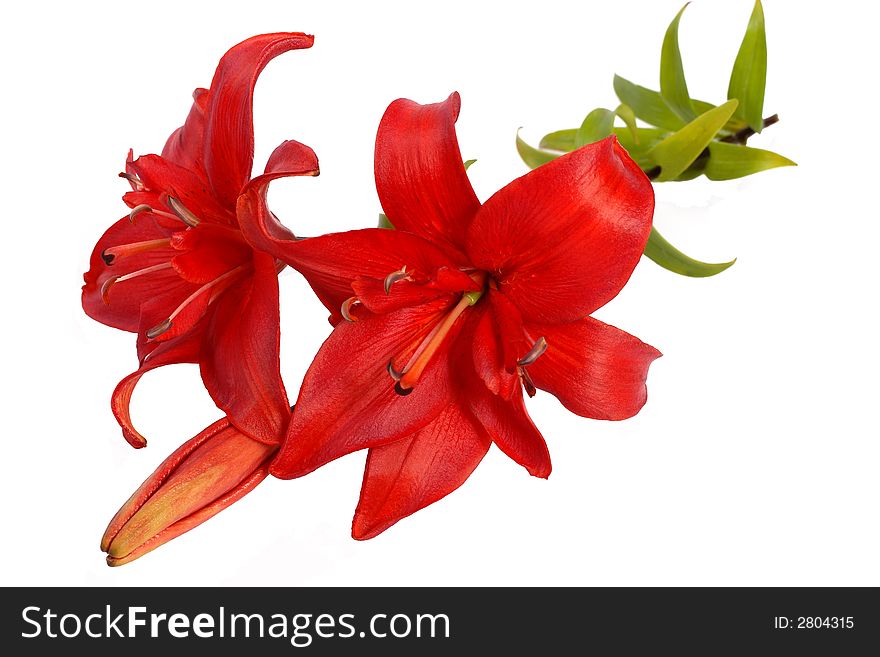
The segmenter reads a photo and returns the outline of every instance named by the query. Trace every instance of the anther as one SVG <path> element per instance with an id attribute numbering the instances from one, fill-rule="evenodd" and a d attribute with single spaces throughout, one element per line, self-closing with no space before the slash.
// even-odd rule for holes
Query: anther
<path id="1" fill-rule="evenodd" d="M 118 276 L 113 276 L 104 281 L 101 288 L 101 296 L 103 301 L 105 305 L 109 305 L 110 302 L 109 297 L 109 291 L 112 286 L 117 282 L 120 277 Z"/>
<path id="2" fill-rule="evenodd" d="M 143 191 L 145 188 L 145 186 L 141 180 L 136 175 L 130 174 L 126 172 L 122 172 L 117 175 L 122 178 L 127 179 L 136 191 Z"/>
<path id="3" fill-rule="evenodd" d="M 153 210 L 149 205 L 145 204 L 141 204 L 134 207 L 129 214 L 129 218 L 130 222 L 134 221 L 135 217 L 143 212 L 152 212 Z"/>
<path id="4" fill-rule="evenodd" d="M 384 288 L 386 295 L 390 295 L 390 289 L 393 284 L 401 280 L 409 279 L 410 274 L 406 270 L 406 265 L 399 270 L 388 274 L 384 280 Z"/>
<path id="5" fill-rule="evenodd" d="M 401 396 L 406 396 L 410 394 L 413 390 L 415 389 L 411 387 L 407 388 L 402 386 L 400 380 L 395 383 L 394 389 L 397 394 Z"/>
<path id="6" fill-rule="evenodd" d="M 167 196 L 167 203 L 178 218 L 190 227 L 196 227 L 199 223 L 199 219 L 177 199 L 172 196 Z"/>
<path id="7" fill-rule="evenodd" d="M 402 377 L 404 373 L 399 371 L 394 368 L 393 360 L 389 360 L 388 365 L 387 363 L 386 369 L 388 373 L 392 379 L 399 382 Z"/>
<path id="8" fill-rule="evenodd" d="M 153 250 L 158 248 L 170 246 L 170 238 L 162 238 L 160 239 L 143 241 L 109 247 L 101 252 L 101 257 L 105 264 L 109 266 L 113 264 L 117 258 L 124 257 Z"/>
<path id="9" fill-rule="evenodd" d="M 355 305 L 360 303 L 360 302 L 355 295 L 345 300 L 342 304 L 340 308 L 340 313 L 345 320 L 349 322 L 358 322 L 357 318 L 351 315 L 351 308 Z"/>
<path id="10" fill-rule="evenodd" d="M 522 368 L 518 368 L 519 373 L 522 383 L 527 394 L 530 398 L 534 397 L 536 393 L 536 388 L 527 370 Z"/>
<path id="11" fill-rule="evenodd" d="M 153 339 L 161 335 L 173 327 L 173 323 L 170 318 L 161 322 L 155 326 L 145 332 L 148 339 Z"/>
<path id="12" fill-rule="evenodd" d="M 533 364 L 546 350 L 548 346 L 546 339 L 542 336 L 537 340 L 527 354 L 517 361 L 517 365 L 524 367 Z"/>

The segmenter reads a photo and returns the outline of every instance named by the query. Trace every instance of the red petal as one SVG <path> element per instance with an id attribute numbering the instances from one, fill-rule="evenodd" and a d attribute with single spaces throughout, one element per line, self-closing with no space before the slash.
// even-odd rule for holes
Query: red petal
<path id="1" fill-rule="evenodd" d="M 645 381 L 650 363 L 661 355 L 659 351 L 623 331 L 592 318 L 588 318 L 568 324 L 532 327 L 528 329 L 546 336 L 548 348 L 527 370 L 535 386 L 554 394 L 569 410 L 581 416 L 598 419 L 621 420 L 634 416 L 646 402 L 647 396 Z"/>
<path id="2" fill-rule="evenodd" d="M 499 284 L 499 289 L 515 303 L 526 320 L 544 323 L 561 323 L 584 317 L 611 300 L 628 280 L 644 249 L 650 232 L 654 201 L 651 183 L 622 147 L 611 137 L 558 158 L 507 185 L 485 203 L 473 221 L 467 234 L 467 246 L 474 265 L 492 272 Z"/>
<path id="3" fill-rule="evenodd" d="M 314 40 L 312 36 L 299 33 L 274 33 L 252 37 L 233 47 L 220 60 L 210 87 L 206 115 L 205 148 L 204 162 L 207 175 L 215 196 L 227 207 L 234 208 L 240 192 L 251 176 L 254 146 L 253 125 L 253 92 L 258 76 L 269 61 L 286 51 L 311 47 Z"/>
<path id="4" fill-rule="evenodd" d="M 252 244 L 282 260 L 302 273 L 321 300 L 331 312 L 338 313 L 340 304 L 353 295 L 352 283 L 359 277 L 371 278 L 381 282 L 389 274 L 406 266 L 407 270 L 427 277 L 441 267 L 451 265 L 449 257 L 444 252 L 428 242 L 412 234 L 401 231 L 375 228 L 329 234 L 300 240 L 280 236 L 281 226 L 271 215 L 256 185 L 252 185 L 239 200 L 238 213 L 243 233 Z"/>
<path id="5" fill-rule="evenodd" d="M 352 536 L 359 541 L 372 538 L 384 531 L 401 519 L 441 499 L 461 486 L 481 461 L 491 445 L 491 441 L 482 426 L 467 409 L 453 402 L 429 424 L 410 437 L 369 451 L 359 503 L 352 523 Z"/>
<path id="6" fill-rule="evenodd" d="M 395 100 L 387 109 L 380 123 L 376 142 L 374 166 L 377 190 L 383 208 L 391 223 L 398 229 L 412 232 L 436 243 L 449 245 L 455 254 L 464 251 L 464 238 L 467 227 L 480 205 L 467 177 L 458 145 L 455 126 L 460 107 L 460 97 L 456 91 L 443 103 L 423 105 L 404 99 Z"/>
<path id="7" fill-rule="evenodd" d="M 100 255 L 108 248 L 138 242 L 169 238 L 173 232 L 157 224 L 150 215 L 140 214 L 133 223 L 127 216 L 113 224 L 98 241 L 90 257 L 90 269 L 84 276 L 85 284 L 82 289 L 82 302 L 85 312 L 95 320 L 113 327 L 134 332 L 138 330 L 141 303 L 155 294 L 156 290 L 185 285 L 171 269 L 164 270 L 133 278 L 111 287 L 108 296 L 109 304 L 104 301 L 102 291 L 103 284 L 109 279 L 169 261 L 177 252 L 171 247 L 159 248 L 116 259 L 109 267 Z"/>
<path id="8" fill-rule="evenodd" d="M 130 403 L 133 392 L 141 377 L 149 371 L 168 364 L 185 363 L 194 363 L 198 361 L 199 354 L 201 347 L 201 334 L 190 334 L 159 344 L 150 351 L 149 355 L 138 370 L 122 379 L 117 385 L 111 397 L 111 409 L 122 430 L 124 437 L 129 444 L 136 448 L 146 447 L 147 441 L 134 427 L 130 414 Z"/>
<path id="9" fill-rule="evenodd" d="M 527 470 L 533 476 L 547 478 L 551 471 L 550 455 L 543 437 L 533 423 L 525 408 L 520 387 L 516 387 L 510 400 L 506 400 L 487 391 L 481 386 L 473 386 L 468 397 L 472 411 L 488 432 L 492 439 L 504 453 Z"/>
<path id="10" fill-rule="evenodd" d="M 208 89 L 198 88 L 193 93 L 193 103 L 184 125 L 177 129 L 168 139 L 162 152 L 162 157 L 169 161 L 182 167 L 204 174 L 204 169 L 202 160 L 204 151 L 205 113 L 207 107 Z"/>
<path id="11" fill-rule="evenodd" d="M 290 414 L 289 404 L 280 374 L 279 351 L 280 344 L 278 282 L 273 258 L 267 254 L 254 253 L 254 275 L 235 285 L 218 298 L 208 325 L 200 363 L 203 380 L 215 403 L 227 414 L 234 425 L 255 440 L 265 443 L 278 443 L 283 437 Z"/>
<path id="12" fill-rule="evenodd" d="M 368 316 L 354 323 L 340 322 L 320 349 L 304 378 L 285 443 L 270 470 L 274 476 L 286 479 L 302 476 L 326 463 L 351 452 L 400 440 L 426 425 L 449 403 L 449 346 L 455 339 L 451 334 L 435 355 L 412 392 L 406 396 L 399 396 L 385 367 L 391 359 L 404 362 L 448 309 L 449 303 L 443 300 L 382 315 Z"/>

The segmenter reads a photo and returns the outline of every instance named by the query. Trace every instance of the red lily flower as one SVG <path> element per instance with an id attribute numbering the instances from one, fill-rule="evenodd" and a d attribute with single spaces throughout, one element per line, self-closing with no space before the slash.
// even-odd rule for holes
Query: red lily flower
<path id="1" fill-rule="evenodd" d="M 137 347 L 140 367 L 117 385 L 112 397 L 112 409 L 130 445 L 143 448 L 147 443 L 132 425 L 128 404 L 138 380 L 149 370 L 172 363 L 198 363 L 208 392 L 237 428 L 260 442 L 277 442 L 282 436 L 290 410 L 279 371 L 279 321 L 277 272 L 285 265 L 250 245 L 240 231 L 236 210 L 237 198 L 255 184 L 263 190 L 270 180 L 286 175 L 318 175 L 317 159 L 309 147 L 290 140 L 280 145 L 270 157 L 264 174 L 250 181 L 254 146 L 252 107 L 254 84 L 265 65 L 274 57 L 289 50 L 311 47 L 314 37 L 300 33 L 278 33 L 255 36 L 231 48 L 219 62 L 210 89 L 194 91 L 194 103 L 184 125 L 171 135 L 160 155 L 146 155 L 133 160 L 130 152 L 124 174 L 134 189 L 122 198 L 132 211 L 106 231 L 94 248 L 81 297 L 86 314 L 107 325 L 138 334 Z"/>
<path id="2" fill-rule="evenodd" d="M 279 446 L 253 440 L 238 430 L 225 418 L 208 427 L 171 454 L 137 490 L 112 519 L 102 538 L 101 549 L 107 553 L 107 565 L 117 566 L 129 563 L 204 522 L 243 497 L 267 477 L 269 461 Z"/>
<path id="3" fill-rule="evenodd" d="M 368 229 L 292 242 L 281 235 L 282 228 L 265 207 L 265 193 L 256 185 L 238 201 L 243 231 L 304 274 L 337 323 L 306 374 L 284 444 L 269 471 L 280 478 L 299 477 L 348 452 L 370 448 L 352 535 L 359 540 L 373 537 L 402 518 L 442 498 L 464 482 L 493 443 L 533 475 L 546 478 L 552 469 L 546 443 L 526 412 L 522 390 L 533 396 L 537 387 L 552 393 L 571 411 L 590 418 L 621 419 L 634 415 L 646 403 L 646 371 L 659 352 L 628 334 L 588 316 L 618 294 L 640 258 L 651 228 L 653 194 L 650 182 L 614 138 L 581 148 L 511 182 L 481 206 L 468 181 L 454 131 L 461 101 L 456 93 L 443 103 L 423 106 L 404 99 L 392 103 L 381 121 L 376 142 L 375 175 L 381 204 L 396 230 Z"/>

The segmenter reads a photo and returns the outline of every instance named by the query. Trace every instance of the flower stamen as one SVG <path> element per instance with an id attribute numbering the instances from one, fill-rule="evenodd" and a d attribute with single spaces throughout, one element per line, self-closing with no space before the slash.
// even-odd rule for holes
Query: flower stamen
<path id="1" fill-rule="evenodd" d="M 384 288 L 386 295 L 390 295 L 391 286 L 395 283 L 401 280 L 412 280 L 410 274 L 406 270 L 405 264 L 400 270 L 388 274 L 384 280 Z"/>
<path id="2" fill-rule="evenodd" d="M 517 361 L 517 365 L 521 367 L 525 367 L 534 363 L 546 350 L 548 346 L 546 339 L 542 336 L 535 341 L 533 346 L 526 355 L 525 355 Z"/>
<path id="3" fill-rule="evenodd" d="M 176 214 L 154 208 L 147 204 L 141 204 L 134 207 L 129 214 L 129 220 L 132 224 L 136 216 L 142 213 L 148 213 L 157 215 L 177 221 L 181 221 L 186 225 L 191 227 L 191 225 L 189 224 Z"/>
<path id="4" fill-rule="evenodd" d="M 125 172 L 119 172 L 119 177 L 123 178 L 129 181 L 135 191 L 145 191 L 145 186 L 138 176 Z"/>
<path id="5" fill-rule="evenodd" d="M 351 310 L 353 306 L 360 304 L 359 300 L 355 295 L 345 300 L 340 307 L 340 313 L 345 320 L 349 322 L 358 322 L 357 318 L 351 315 Z"/>
<path id="6" fill-rule="evenodd" d="M 102 251 L 101 258 L 107 266 L 112 265 L 116 259 L 141 253 L 165 246 L 170 246 L 171 238 L 162 238 L 164 239 L 149 240 L 110 247 Z"/>
<path id="7" fill-rule="evenodd" d="M 195 227 L 201 222 L 196 215 L 195 215 L 178 200 L 174 197 L 169 195 L 167 198 L 167 202 L 176 216 L 178 218 L 190 227 Z"/>
<path id="8" fill-rule="evenodd" d="M 166 262 L 137 270 L 121 276 L 113 276 L 104 281 L 101 288 L 101 293 L 102 299 L 105 304 L 110 305 L 109 292 L 112 286 L 116 284 L 158 271 L 172 268 L 171 262 Z"/>
<path id="9" fill-rule="evenodd" d="M 163 334 L 172 328 L 174 319 L 193 301 L 207 291 L 213 289 L 215 294 L 208 300 L 209 305 L 226 287 L 233 282 L 231 279 L 241 273 L 244 268 L 244 264 L 228 271 L 215 279 L 201 286 L 191 294 L 164 320 L 146 331 L 146 338 L 153 339 Z M 218 289 L 214 289 L 222 284 L 224 285 Z"/>
<path id="10" fill-rule="evenodd" d="M 536 393 L 536 388 L 527 370 L 522 367 L 518 367 L 518 372 L 524 388 L 527 394 L 530 398 L 534 397 Z"/>

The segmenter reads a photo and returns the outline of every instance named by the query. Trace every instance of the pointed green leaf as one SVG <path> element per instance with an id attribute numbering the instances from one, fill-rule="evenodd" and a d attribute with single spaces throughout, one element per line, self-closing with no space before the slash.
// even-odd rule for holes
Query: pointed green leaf
<path id="1" fill-rule="evenodd" d="M 518 153 L 527 166 L 533 169 L 552 160 L 557 158 L 559 155 L 555 153 L 551 153 L 534 148 L 522 140 L 519 136 L 519 131 L 517 131 L 516 140 L 516 145 Z"/>
<path id="2" fill-rule="evenodd" d="M 393 229 L 395 228 L 391 223 L 387 216 L 383 213 L 379 214 L 378 227 L 388 229 Z"/>
<path id="3" fill-rule="evenodd" d="M 756 0 L 747 28 L 733 67 L 728 88 L 728 99 L 737 98 L 740 102 L 736 115 L 747 123 L 755 132 L 760 133 L 763 127 L 763 106 L 766 80 L 767 60 L 767 51 L 763 9 L 760 0 Z"/>
<path id="4" fill-rule="evenodd" d="M 639 136 L 637 131 L 636 116 L 632 109 L 628 105 L 621 103 L 616 109 L 614 113 L 622 119 L 627 127 L 629 129 L 635 143 L 639 144 Z"/>
<path id="5" fill-rule="evenodd" d="M 675 114 L 684 121 L 691 121 L 696 115 L 688 91 L 679 47 L 678 32 L 680 19 L 688 4 L 685 4 L 676 16 L 668 28 L 662 46 L 660 68 L 660 94 Z"/>
<path id="6" fill-rule="evenodd" d="M 614 81 L 614 90 L 620 101 L 631 108 L 638 118 L 654 126 L 674 131 L 684 126 L 685 122 L 680 119 L 670 108 L 659 93 L 644 87 L 635 84 L 615 74 Z"/>
<path id="7" fill-rule="evenodd" d="M 622 102 L 632 108 L 637 118 L 650 124 L 671 131 L 677 130 L 685 125 L 685 121 L 681 120 L 669 107 L 658 92 L 635 84 L 619 76 L 615 76 L 614 83 L 615 93 Z M 701 115 L 717 106 L 698 99 L 690 99 L 696 115 Z M 746 127 L 746 122 L 733 116 L 724 126 L 724 130 L 732 133 Z"/>
<path id="8" fill-rule="evenodd" d="M 614 112 L 603 108 L 597 108 L 589 113 L 578 130 L 575 136 L 574 144 L 576 148 L 599 141 L 611 135 L 613 130 Z"/>
<path id="9" fill-rule="evenodd" d="M 470 159 L 465 161 L 464 162 L 464 166 L 465 170 L 468 170 L 472 164 L 473 165 L 477 160 L 475 159 Z"/>
<path id="10" fill-rule="evenodd" d="M 712 142 L 709 146 L 710 156 L 705 167 L 705 175 L 712 180 L 728 180 L 742 177 L 773 168 L 785 166 L 796 166 L 796 163 L 776 153 L 770 151 L 739 145 L 721 142 Z"/>
<path id="11" fill-rule="evenodd" d="M 678 131 L 668 136 L 651 150 L 649 154 L 662 169 L 657 181 L 665 181 L 675 179 L 687 169 L 709 144 L 712 139 L 723 126 L 733 113 L 737 105 L 737 100 L 731 100 L 699 116 Z"/>
<path id="12" fill-rule="evenodd" d="M 734 264 L 736 260 L 724 263 L 705 263 L 689 257 L 670 244 L 656 229 L 652 228 L 645 250 L 645 255 L 653 261 L 668 270 L 681 275 L 692 277 L 708 277 L 720 273 Z"/>
<path id="13" fill-rule="evenodd" d="M 565 152 L 569 152 L 574 150 L 574 139 L 577 129 L 565 129 L 549 133 L 542 138 L 539 145 L 540 149 L 555 150 Z"/>

